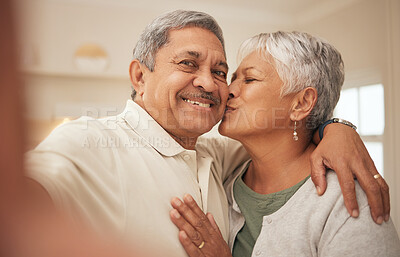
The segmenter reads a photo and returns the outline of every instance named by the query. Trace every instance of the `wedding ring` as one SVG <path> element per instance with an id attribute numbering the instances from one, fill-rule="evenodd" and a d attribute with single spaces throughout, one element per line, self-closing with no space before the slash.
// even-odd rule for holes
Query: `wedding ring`
<path id="1" fill-rule="evenodd" d="M 205 243 L 203 240 L 202 243 L 197 247 L 200 249 L 202 249 L 204 247 Z"/>
<path id="2" fill-rule="evenodd" d="M 377 174 L 373 176 L 375 180 L 376 179 L 381 178 L 381 175 L 379 174 Z"/>

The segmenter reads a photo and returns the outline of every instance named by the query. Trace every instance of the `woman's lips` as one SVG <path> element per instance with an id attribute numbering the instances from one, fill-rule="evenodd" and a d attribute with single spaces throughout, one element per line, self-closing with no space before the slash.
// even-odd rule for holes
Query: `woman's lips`
<path id="1" fill-rule="evenodd" d="M 236 110 L 237 109 L 230 106 L 226 106 L 225 111 L 225 113 L 229 113 L 232 112 Z"/>

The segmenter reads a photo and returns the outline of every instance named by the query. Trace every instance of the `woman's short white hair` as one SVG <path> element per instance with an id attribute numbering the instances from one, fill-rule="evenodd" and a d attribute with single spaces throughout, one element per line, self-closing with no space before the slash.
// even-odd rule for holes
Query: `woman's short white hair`
<path id="1" fill-rule="evenodd" d="M 306 121 L 306 128 L 312 130 L 331 117 L 334 109 L 339 99 L 340 93 L 344 80 L 344 66 L 341 55 L 335 47 L 321 39 L 302 32 L 285 32 L 279 31 L 274 33 L 262 33 L 246 40 L 240 47 L 238 57 L 238 63 L 251 53 L 256 51 L 268 60 L 272 57 L 274 66 L 280 78 L 283 82 L 281 93 L 282 97 L 292 93 L 296 93 L 308 87 L 312 87 L 316 89 L 318 93 L 318 99 L 316 104 Z"/>

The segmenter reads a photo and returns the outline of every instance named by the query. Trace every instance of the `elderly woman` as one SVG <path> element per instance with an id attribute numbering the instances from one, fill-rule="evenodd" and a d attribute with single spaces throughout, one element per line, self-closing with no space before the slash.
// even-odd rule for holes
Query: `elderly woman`
<path id="1" fill-rule="evenodd" d="M 310 156 L 315 146 L 312 142 L 313 131 L 323 122 L 330 118 L 339 97 L 344 78 L 344 69 L 340 53 L 331 45 L 305 33 L 293 32 L 263 33 L 247 40 L 239 51 L 240 65 L 233 75 L 230 87 L 230 97 L 224 117 L 219 129 L 221 134 L 240 141 L 251 156 L 251 160 L 235 171 L 225 185 L 227 195 L 230 206 L 230 229 L 229 248 L 220 235 L 211 214 L 204 215 L 189 195 L 184 196 L 184 203 L 175 199 L 171 202 L 175 210 L 171 210 L 171 219 L 180 230 L 179 239 L 190 256 L 232 256 L 242 257 L 249 256 L 400 256 L 400 241 L 391 220 L 380 225 L 375 224 L 369 213 L 369 206 L 365 194 L 356 183 L 357 200 L 360 206 L 360 214 L 358 218 L 351 218 L 344 205 L 337 176 L 333 171 L 327 173 L 328 189 L 322 197 L 318 196 L 310 178 Z"/>

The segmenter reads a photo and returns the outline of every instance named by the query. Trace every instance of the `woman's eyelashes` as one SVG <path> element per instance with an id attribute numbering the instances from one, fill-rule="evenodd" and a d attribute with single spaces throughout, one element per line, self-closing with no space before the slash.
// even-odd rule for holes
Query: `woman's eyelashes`
<path id="1" fill-rule="evenodd" d="M 251 83 L 255 81 L 259 81 L 260 80 L 252 76 L 246 76 L 248 75 L 241 76 L 243 75 L 238 76 L 234 73 L 231 78 L 231 83 L 230 81 L 231 85 L 234 81 L 239 80 L 237 81 L 242 81 L 247 84 Z"/>
<path id="2" fill-rule="evenodd" d="M 257 81 L 257 79 L 253 78 L 246 78 L 245 77 L 244 82 L 248 84 L 249 83 L 254 82 L 252 81 Z"/>

